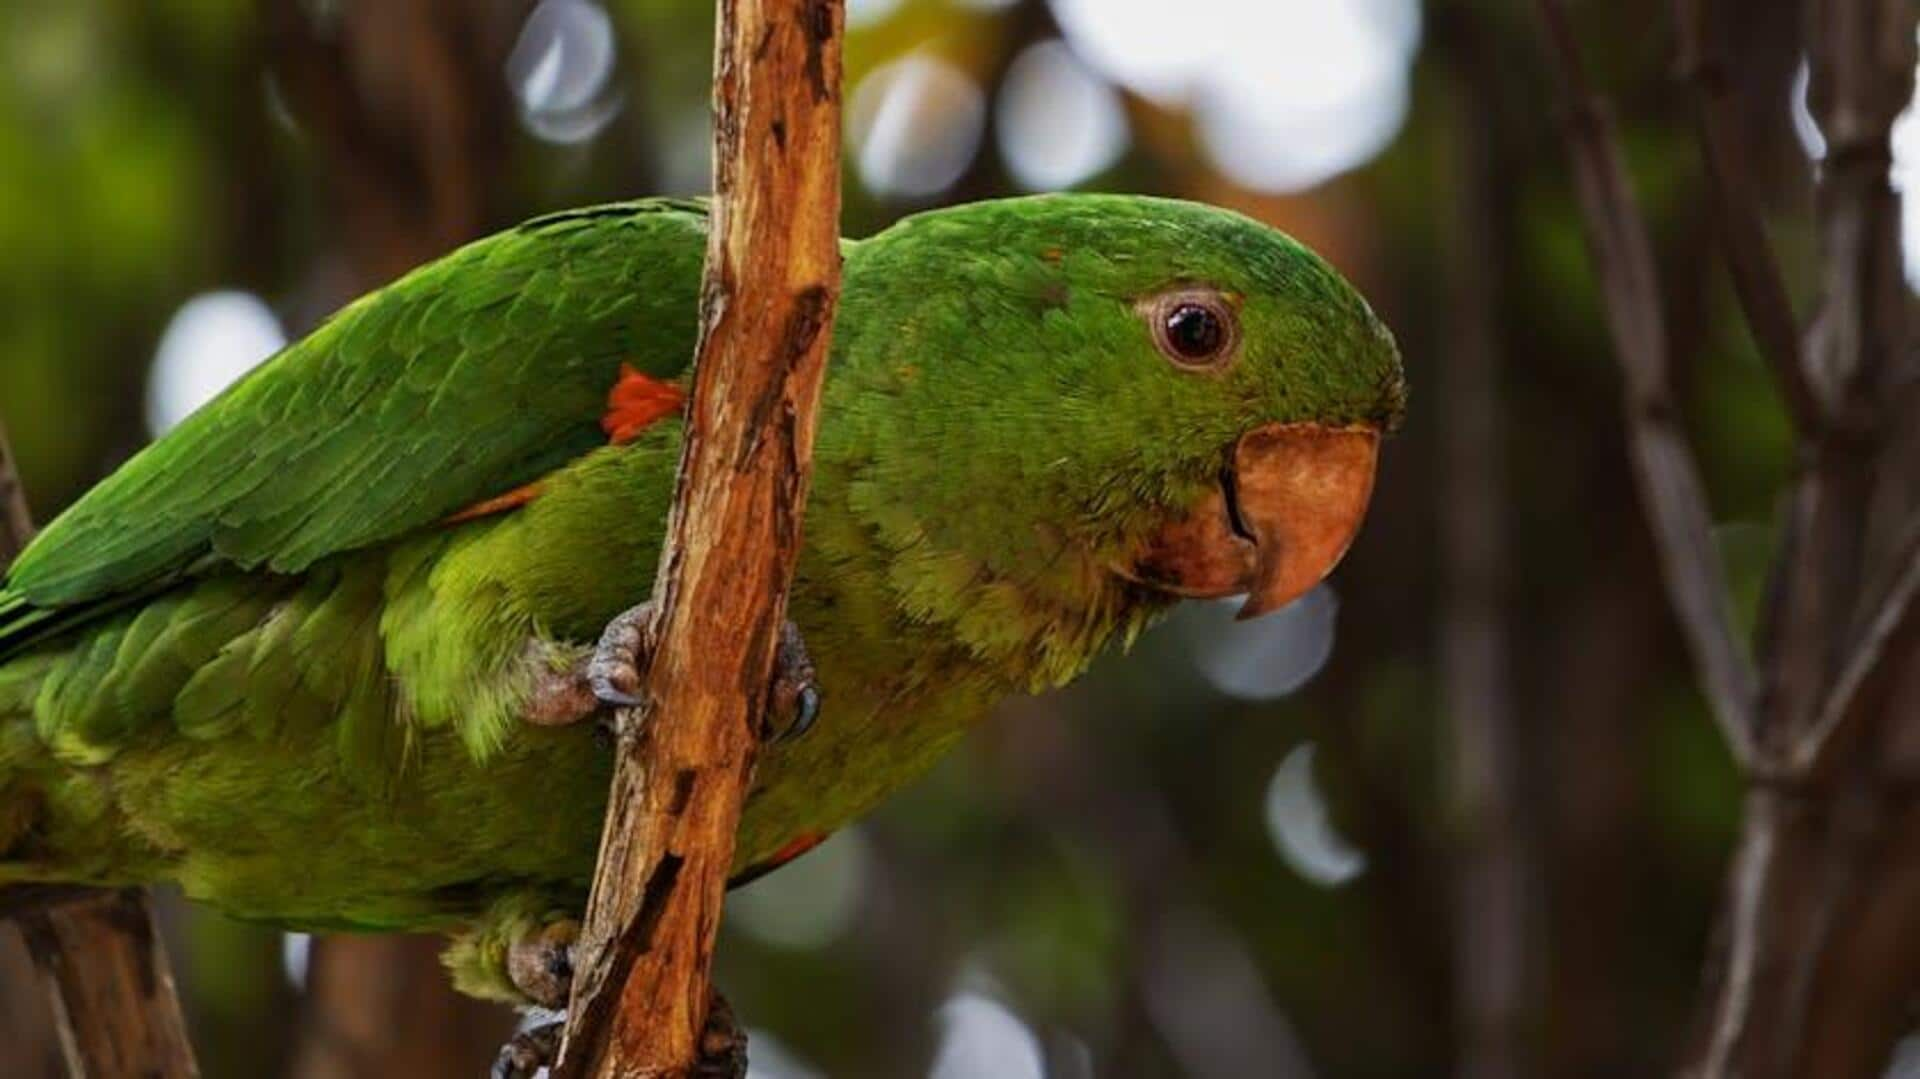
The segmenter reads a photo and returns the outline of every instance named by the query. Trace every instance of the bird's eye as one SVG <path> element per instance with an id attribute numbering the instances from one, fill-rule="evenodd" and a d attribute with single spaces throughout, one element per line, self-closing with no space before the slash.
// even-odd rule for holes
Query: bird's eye
<path id="1" fill-rule="evenodd" d="M 1168 315 L 1165 329 L 1169 346 L 1186 359 L 1203 360 L 1215 354 L 1224 341 L 1226 332 L 1222 320 L 1214 311 L 1200 304 L 1186 303 L 1177 307 Z"/>
<path id="2" fill-rule="evenodd" d="M 1185 368 L 1210 368 L 1220 365 L 1230 356 L 1237 339 L 1237 325 L 1232 307 L 1220 296 L 1210 290 L 1183 290 L 1156 298 L 1149 306 L 1147 312 L 1157 347 L 1172 363 Z"/>

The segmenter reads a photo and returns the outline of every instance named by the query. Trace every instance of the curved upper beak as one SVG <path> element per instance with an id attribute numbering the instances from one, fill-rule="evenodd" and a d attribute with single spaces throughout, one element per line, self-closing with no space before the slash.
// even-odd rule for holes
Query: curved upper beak
<path id="1" fill-rule="evenodd" d="M 1237 616 L 1245 619 L 1271 612 L 1310 590 L 1336 566 L 1356 536 L 1372 494 L 1381 432 L 1372 426 L 1334 427 L 1308 423 L 1266 425 L 1245 433 L 1235 444 L 1218 486 L 1184 517 L 1165 526 L 1147 546 L 1127 576 L 1182 596 L 1215 597 L 1244 593 L 1249 597 Z"/>

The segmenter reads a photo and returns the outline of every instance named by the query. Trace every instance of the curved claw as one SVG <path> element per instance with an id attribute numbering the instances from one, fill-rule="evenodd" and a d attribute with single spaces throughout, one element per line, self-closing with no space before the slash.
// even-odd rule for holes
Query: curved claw
<path id="1" fill-rule="evenodd" d="M 798 629 L 791 621 L 783 625 L 777 648 L 769 711 L 770 740 L 784 742 L 800 737 L 813 726 L 819 715 L 822 700 L 814 665 Z"/>
<path id="2" fill-rule="evenodd" d="M 606 628 L 587 667 L 587 682 L 597 700 L 610 707 L 629 708 L 644 704 L 644 669 L 651 656 L 653 643 L 650 638 L 653 606 L 650 602 L 632 608 L 616 617 Z"/>
<path id="3" fill-rule="evenodd" d="M 533 1079 L 542 1069 L 550 1067 L 556 1059 L 564 1026 L 563 1022 L 555 1021 L 516 1033 L 500 1048 L 490 1072 L 492 1079 Z"/>
<path id="4" fill-rule="evenodd" d="M 691 1072 L 690 1079 L 743 1079 L 747 1071 L 747 1036 L 740 1026 L 729 1002 L 715 989 L 710 989 L 709 1004 L 706 1021 L 700 1040 L 698 1057 Z"/>
<path id="5" fill-rule="evenodd" d="M 799 690 L 795 706 L 796 714 L 794 719 L 778 736 L 779 740 L 784 741 L 797 738 L 803 735 L 811 728 L 818 717 L 821 698 L 819 691 L 813 684 L 806 684 Z"/>

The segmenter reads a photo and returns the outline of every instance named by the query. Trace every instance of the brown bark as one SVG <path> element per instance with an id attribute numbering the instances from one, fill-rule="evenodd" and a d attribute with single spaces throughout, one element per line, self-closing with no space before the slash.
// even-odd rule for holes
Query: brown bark
<path id="1" fill-rule="evenodd" d="M 198 1074 L 173 980 L 147 898 L 141 891 L 104 892 L 19 915 L 15 918 L 48 993 L 69 1074 L 102 1079 L 120 1076 L 183 1077 Z M 0 550 L 0 566 L 10 562 L 32 536 L 32 520 L 4 429 L 0 427 Z"/>
<path id="2" fill-rule="evenodd" d="M 1571 111 L 1569 143 L 1635 428 L 1642 490 L 1666 564 L 1669 593 L 1695 646 L 1695 663 L 1750 787 L 1698 1023 L 1683 1068 L 1690 1076 L 1863 1076 L 1877 1075 L 1906 1024 L 1920 970 L 1920 707 L 1920 440 L 1908 431 L 1919 364 L 1897 242 L 1898 204 L 1888 182 L 1891 123 L 1913 92 L 1914 20 L 1906 0 L 1819 0 L 1808 7 L 1812 108 L 1828 141 L 1817 206 L 1824 305 L 1804 339 L 1782 326 L 1784 296 L 1728 125 L 1714 11 L 1702 2 L 1679 3 L 1684 62 L 1699 100 L 1702 147 L 1719 205 L 1723 246 L 1741 301 L 1800 431 L 1800 466 L 1761 624 L 1761 667 L 1752 687 L 1729 685 L 1723 617 L 1700 602 L 1725 593 L 1715 560 L 1698 556 L 1708 510 L 1674 415 L 1659 294 L 1610 123 L 1584 80 L 1575 38 L 1559 0 L 1539 0 L 1556 72 Z"/>
<path id="3" fill-rule="evenodd" d="M 561 1070 L 569 1075 L 660 1076 L 684 1074 L 698 1055 L 709 999 L 708 970 L 740 814 L 751 777 L 779 628 L 798 548 L 820 386 L 839 281 L 839 183 L 842 4 L 836 0 L 722 0 L 716 46 L 715 199 L 701 309 L 701 337 L 678 485 L 658 580 L 647 708 L 625 715 L 600 857 L 582 935 Z"/>
<path id="4" fill-rule="evenodd" d="M 53 1014 L 39 987 L 37 973 L 21 937 L 4 925 L 0 925 L 0 1045 L 7 1046 L 9 1072 L 23 1079 L 54 1079 L 62 1074 L 63 1064 L 53 1028 Z"/>
<path id="5" fill-rule="evenodd" d="M 91 1079 L 185 1077 L 198 1075 L 172 977 L 147 898 L 141 891 L 114 892 L 21 916 L 17 922 L 48 992 L 69 1075 Z"/>

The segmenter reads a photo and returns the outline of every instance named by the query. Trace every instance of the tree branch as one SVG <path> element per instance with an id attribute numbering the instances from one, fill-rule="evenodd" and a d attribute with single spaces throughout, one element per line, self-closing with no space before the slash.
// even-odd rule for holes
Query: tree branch
<path id="1" fill-rule="evenodd" d="M 598 866 L 579 947 L 570 1016 L 559 1069 L 563 1075 L 647 1076 L 682 1075 L 697 1057 L 709 999 L 708 969 L 738 824 L 758 745 L 759 724 L 800 536 L 819 392 L 839 282 L 839 182 L 842 1 L 838 0 L 720 0 L 716 48 L 715 195 L 701 308 L 701 336 L 678 484 L 655 593 L 658 605 L 647 707 L 621 717 L 622 734 Z"/>
<path id="2" fill-rule="evenodd" d="M 1818 431 L 1823 419 L 1822 407 L 1808 374 L 1800 343 L 1801 337 L 1782 272 L 1769 242 L 1757 200 L 1748 179 L 1748 165 L 1736 142 L 1728 64 L 1719 31 L 1725 21 L 1713 0 L 1673 0 L 1680 47 L 1679 74 L 1692 90 L 1700 146 L 1714 194 L 1711 200 L 1734 289 L 1758 349 L 1770 367 L 1788 412 L 1800 432 Z"/>
<path id="3" fill-rule="evenodd" d="M 1892 567 L 1888 584 L 1867 593 L 1881 597 L 1822 705 L 1818 718 L 1797 740 L 1788 763 L 1790 774 L 1802 779 L 1816 777 L 1828 772 L 1861 725 L 1880 710 L 1875 686 L 1882 685 L 1896 659 L 1905 656 L 1912 648 L 1911 640 L 1920 629 L 1920 523 L 1916 524 Z"/>
<path id="4" fill-rule="evenodd" d="M 1681 430 L 1673 395 L 1661 297 L 1647 230 L 1627 180 L 1612 119 L 1587 82 L 1575 38 L 1561 0 L 1537 0 L 1567 119 L 1567 139 L 1589 243 L 1606 304 L 1607 320 L 1626 383 L 1626 416 L 1636 475 L 1654 535 L 1667 588 L 1716 721 L 1736 761 L 1746 768 L 1753 763 L 1757 686 L 1750 660 L 1735 637 L 1724 569 L 1712 539 L 1707 497 L 1692 453 Z"/>
<path id="5" fill-rule="evenodd" d="M 133 1076 L 178 1079 L 198 1075 L 172 976 L 146 896 L 138 890 L 93 893 L 53 906 L 14 914 L 35 965 L 47 986 L 69 1074 L 90 1079 L 116 1079 Z M 33 536 L 32 521 L 4 427 L 0 425 L 0 567 L 11 562 Z"/>

